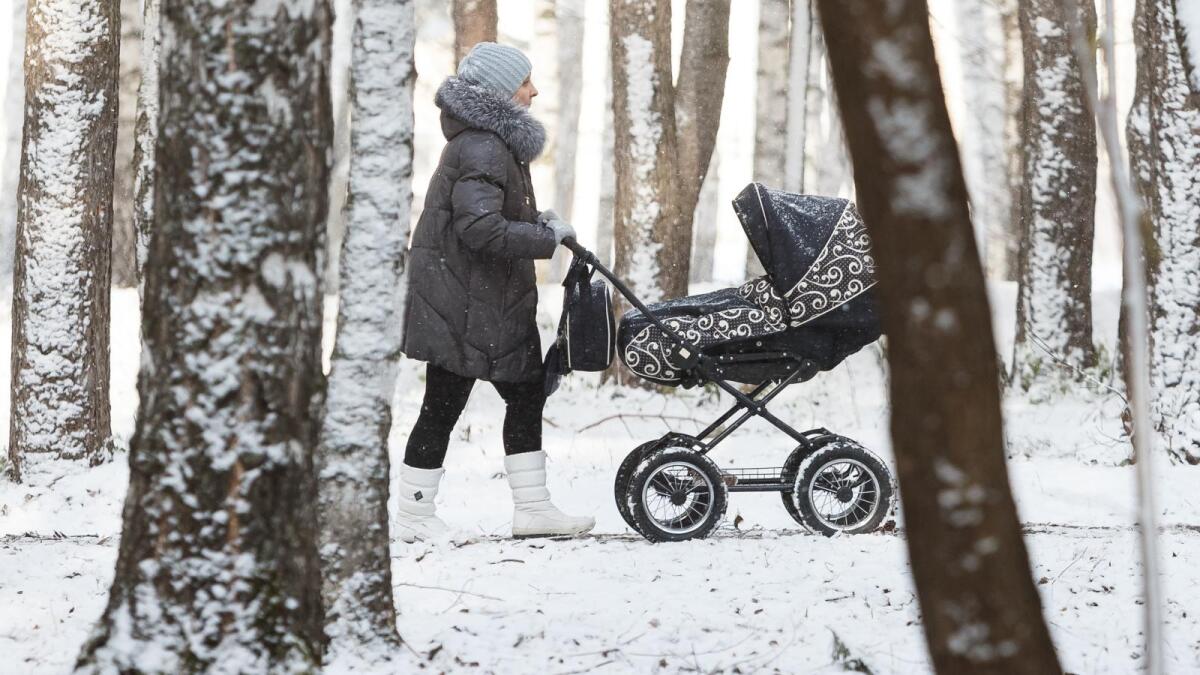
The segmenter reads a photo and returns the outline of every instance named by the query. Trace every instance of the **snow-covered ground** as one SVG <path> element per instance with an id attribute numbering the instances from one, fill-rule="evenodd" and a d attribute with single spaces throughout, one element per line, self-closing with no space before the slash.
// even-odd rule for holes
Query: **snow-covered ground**
<path id="1" fill-rule="evenodd" d="M 692 430 L 718 414 L 725 404 L 709 391 L 621 391 L 599 386 L 594 375 L 570 376 L 545 410 L 552 493 L 565 510 L 597 517 L 596 536 L 576 541 L 515 541 L 506 538 L 511 509 L 499 442 L 503 403 L 489 386 L 480 384 L 453 439 L 440 507 L 447 521 L 478 539 L 462 546 L 394 545 L 395 594 L 410 658 L 427 660 L 436 671 L 529 672 L 731 671 L 836 672 L 858 658 L 875 673 L 924 673 L 928 666 L 901 533 L 827 539 L 800 532 L 773 494 L 734 494 L 724 527 L 709 540 L 654 546 L 629 533 L 614 506 L 610 484 L 617 465 L 633 446 L 670 429 Z M 1046 613 L 1065 667 L 1076 673 L 1128 673 L 1139 668 L 1140 634 L 1133 470 L 1126 465 L 1115 396 L 1079 391 L 1036 403 L 1014 398 L 1006 402 L 1012 477 Z M 0 673 L 55 673 L 67 670 L 106 600 L 119 538 L 127 455 L 120 450 L 112 462 L 97 467 L 30 461 L 24 485 L 0 484 L 0 658 Z M 1161 509 L 1168 673 L 1200 672 L 1200 513 L 1197 468 L 1159 465 L 1157 497 Z M 782 395 L 772 409 L 797 425 L 824 426 L 857 439 L 891 460 L 880 352 L 871 346 L 832 372 Z M 133 428 L 137 355 L 136 294 L 124 290 L 114 295 L 114 429 L 122 446 Z M 791 449 L 785 436 L 753 422 L 715 453 L 722 466 L 777 466 Z M 420 368 L 406 361 L 395 398 L 396 420 L 391 446 L 396 467 L 422 395 Z M 1011 340 L 1012 287 L 993 288 L 1001 349 Z M 1115 292 L 1100 292 L 1096 316 L 1098 337 L 1109 344 L 1115 331 Z M 556 288 L 543 290 L 541 321 L 548 331 L 557 314 Z M 7 376 L 6 337 L 0 355 L 0 380 Z"/>

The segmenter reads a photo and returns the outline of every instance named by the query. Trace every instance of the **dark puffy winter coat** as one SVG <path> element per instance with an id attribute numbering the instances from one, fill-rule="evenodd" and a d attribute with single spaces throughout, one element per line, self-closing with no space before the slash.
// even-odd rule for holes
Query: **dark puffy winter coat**
<path id="1" fill-rule="evenodd" d="M 542 378 L 540 341 L 536 323 L 537 298 L 534 259 L 551 257 L 557 245 L 552 229 L 539 223 L 528 163 L 540 153 L 545 143 L 545 129 L 522 106 L 453 76 L 441 85 L 434 100 L 442 111 L 441 126 L 447 141 L 426 195 L 424 209 L 412 236 L 403 352 L 411 358 L 426 361 L 460 375 L 490 381 L 519 382 Z"/>

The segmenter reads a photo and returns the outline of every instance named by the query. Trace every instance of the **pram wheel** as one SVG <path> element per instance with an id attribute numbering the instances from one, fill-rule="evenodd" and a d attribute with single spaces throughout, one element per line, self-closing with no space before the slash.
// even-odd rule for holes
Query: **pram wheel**
<path id="1" fill-rule="evenodd" d="M 651 542 L 680 541 L 705 537 L 715 529 L 724 516 L 728 499 L 728 489 L 716 464 L 705 455 L 687 448 L 669 447 L 650 453 L 639 463 L 632 476 L 624 500 L 628 503 L 639 532 Z"/>
<path id="2" fill-rule="evenodd" d="M 891 509 L 894 492 L 891 474 L 882 460 L 858 443 L 846 438 L 836 438 L 806 457 L 803 448 L 797 448 L 785 465 L 784 475 L 794 476 L 793 490 L 782 495 L 788 512 L 800 524 L 811 531 L 829 536 L 839 532 L 858 534 L 876 530 Z"/>
<path id="3" fill-rule="evenodd" d="M 627 497 L 630 481 L 635 470 L 648 451 L 656 445 L 658 441 L 649 441 L 638 446 L 627 455 L 619 466 L 614 482 L 614 496 L 619 513 L 630 528 L 640 533 L 639 528 L 629 506 L 629 501 Z"/>

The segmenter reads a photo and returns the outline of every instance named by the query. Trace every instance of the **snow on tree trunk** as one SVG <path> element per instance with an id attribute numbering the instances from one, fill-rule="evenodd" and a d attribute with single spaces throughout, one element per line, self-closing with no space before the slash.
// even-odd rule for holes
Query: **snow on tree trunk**
<path id="1" fill-rule="evenodd" d="M 388 437 L 391 426 L 391 401 L 395 386 L 403 327 L 404 275 L 412 197 L 415 17 L 413 0 L 356 0 L 352 60 L 352 125 L 347 230 L 342 251 L 339 318 L 318 455 L 320 540 L 327 633 L 331 640 L 331 655 L 363 658 L 364 642 L 387 648 L 398 644 L 391 582 L 388 519 L 389 472 Z"/>
<path id="2" fill-rule="evenodd" d="M 1092 339 L 1091 268 L 1094 231 L 1097 155 L 1095 119 L 1089 110 L 1082 69 L 1072 46 L 1068 10 L 1060 0 L 1021 0 L 1020 15 L 1025 55 L 1025 98 L 1023 127 L 1026 131 L 1021 198 L 1021 237 L 1016 332 L 1011 384 L 1028 389 L 1037 383 L 1058 382 L 1078 377 L 1055 362 L 1060 360 L 1078 369 L 1096 365 L 1096 355 Z M 1083 2 L 1080 19 L 1090 35 L 1096 32 L 1095 6 Z"/>
<path id="3" fill-rule="evenodd" d="M 680 229 L 679 200 L 675 184 L 676 137 L 670 49 L 671 0 L 614 0 L 610 3 L 614 113 L 614 148 L 616 184 L 615 224 L 616 272 L 644 302 L 651 303 L 670 297 L 686 296 L 690 247 L 675 246 Z"/>
<path id="4" fill-rule="evenodd" d="M 530 75 L 540 93 L 533 103 L 536 114 L 541 118 L 558 121 L 560 108 L 558 57 L 559 36 L 556 15 L 557 0 L 532 0 L 527 3 L 532 15 L 533 40 L 526 51 L 536 71 Z M 539 205 L 543 208 L 552 208 L 561 214 L 558 208 L 557 184 L 558 133 L 547 134 L 546 141 L 541 154 L 531 162 L 529 167 L 534 184 L 543 186 L 538 195 Z M 566 266 L 564 255 L 569 252 L 559 246 L 554 252 L 551 259 L 534 261 L 538 283 L 558 283 Z"/>
<path id="5" fill-rule="evenodd" d="M 118 123 L 114 179 L 111 276 L 113 285 L 119 287 L 134 287 L 138 285 L 138 272 L 136 255 L 137 239 L 133 210 L 134 188 L 134 156 L 136 116 L 139 83 L 141 78 L 141 38 L 143 31 L 143 0 L 120 0 L 121 24 Z"/>
<path id="6" fill-rule="evenodd" d="M 168 2 L 163 7 L 155 234 L 146 271 L 139 415 L 130 450 L 130 483 L 124 509 L 122 536 L 109 604 L 78 662 L 79 672 L 311 672 L 318 667 L 323 647 L 320 574 L 317 550 L 316 482 L 313 461 L 324 385 L 321 370 L 321 274 L 331 128 L 326 74 L 330 17 L 327 3 L 313 0 L 259 0 L 244 2 Z"/>
<path id="7" fill-rule="evenodd" d="M 693 216 L 694 230 L 693 245 L 689 276 L 691 282 L 707 282 L 713 280 L 714 270 L 718 215 L 722 206 L 719 189 L 719 176 L 720 154 L 714 150 Z"/>
<path id="8" fill-rule="evenodd" d="M 479 42 L 497 40 L 497 25 L 498 17 L 496 0 L 452 0 L 451 12 L 455 31 L 455 65 Z"/>
<path id="9" fill-rule="evenodd" d="M 118 0 L 31 0 L 28 6 L 25 63 L 25 108 L 17 237 L 14 271 L 10 455 L 13 473 L 19 477 L 20 459 L 28 453 L 53 453 L 59 457 L 98 460 L 110 437 L 109 382 L 109 262 L 111 238 L 114 147 L 116 142 L 119 9 Z"/>
<path id="10" fill-rule="evenodd" d="M 968 210 L 967 192 L 946 107 L 923 0 L 893 0 L 883 12 L 876 0 L 819 0 L 820 16 L 826 34 L 839 36 L 827 44 L 853 162 L 859 206 L 874 243 L 890 368 L 891 428 L 905 516 L 909 554 L 931 660 L 938 673 L 1061 673 L 1044 621 L 1007 476 L 996 364 L 989 304 Z"/>
<path id="11" fill-rule="evenodd" d="M 1194 464 L 1200 463 L 1200 320 L 1200 104 L 1200 89 L 1190 85 L 1178 35 L 1180 16 L 1174 10 L 1187 4 L 1166 0 L 1138 0 L 1134 31 L 1138 68 L 1136 89 L 1127 129 L 1133 175 L 1145 207 L 1143 225 L 1146 235 L 1146 253 L 1150 327 L 1151 414 L 1156 429 L 1172 457 Z"/>
<path id="12" fill-rule="evenodd" d="M 143 11 L 143 27 L 141 43 L 141 78 L 137 97 L 133 157 L 133 219 L 136 235 L 136 256 L 137 274 L 139 281 L 143 280 L 154 220 L 155 148 L 158 131 L 159 101 L 159 77 L 161 42 L 161 0 L 144 0 Z"/>
<path id="13" fill-rule="evenodd" d="M 753 161 L 753 180 L 782 190 L 786 175 L 786 145 L 783 141 L 788 131 L 789 40 L 790 0 L 760 0 L 757 56 L 755 134 Z M 763 275 L 763 267 L 751 247 L 747 247 L 746 278 Z"/>
<path id="14" fill-rule="evenodd" d="M 583 0 L 556 0 L 554 7 L 556 31 L 556 70 L 558 85 L 556 129 L 554 144 L 554 209 L 565 221 L 572 222 L 573 218 L 576 171 L 575 162 L 578 151 L 578 132 L 581 108 L 583 73 L 584 9 Z M 560 246 L 554 254 L 552 279 L 560 279 L 569 252 Z"/>
<path id="15" fill-rule="evenodd" d="M 675 110 L 677 141 L 677 191 L 679 195 L 679 230 L 671 245 L 682 246 L 688 251 L 692 251 L 693 219 L 710 164 L 719 127 L 729 56 L 728 44 L 730 0 L 688 0 L 677 85 L 675 91 Z"/>
<path id="16" fill-rule="evenodd" d="M 1005 54 L 1003 16 L 996 0 L 960 0 L 955 2 L 962 67 L 962 92 L 966 105 L 963 131 L 960 135 L 965 176 L 970 194 L 972 216 L 988 276 L 995 278 L 1003 278 L 1004 256 L 993 254 L 994 246 L 1004 250 L 1011 231 L 1009 224 L 1012 213 L 1005 128 L 1008 121 L 1006 117 Z"/>
<path id="17" fill-rule="evenodd" d="M 808 92 L 813 26 L 811 0 L 792 0 L 791 29 L 789 43 L 787 106 L 787 128 L 785 150 L 785 171 L 783 188 L 789 192 L 804 193 L 806 134 L 808 123 Z"/>
<path id="18" fill-rule="evenodd" d="M 17 198 L 20 174 L 24 97 L 23 59 L 26 10 L 26 0 L 11 0 L 11 17 L 12 41 L 5 81 L 3 118 L 4 126 L 0 131 L 4 136 L 3 165 L 0 165 L 0 297 L 7 295 L 11 288 L 17 224 Z"/>

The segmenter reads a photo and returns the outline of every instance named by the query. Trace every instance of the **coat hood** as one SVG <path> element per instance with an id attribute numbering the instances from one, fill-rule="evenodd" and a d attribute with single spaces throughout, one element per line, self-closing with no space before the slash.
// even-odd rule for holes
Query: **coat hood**
<path id="1" fill-rule="evenodd" d="M 450 76 L 440 85 L 435 96 L 435 103 L 443 112 L 466 126 L 493 132 L 501 138 L 519 160 L 529 162 L 541 154 L 546 140 L 546 133 L 543 125 L 532 116 L 529 111 L 511 100 L 506 100 L 489 89 L 468 82 L 458 77 Z M 443 129 L 448 138 L 459 131 L 443 123 Z"/>

